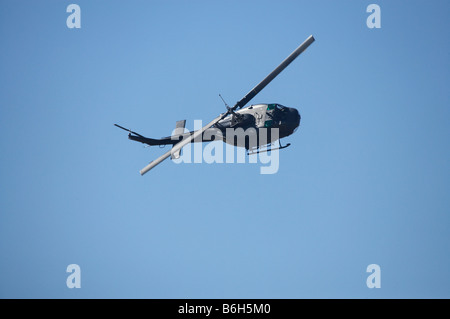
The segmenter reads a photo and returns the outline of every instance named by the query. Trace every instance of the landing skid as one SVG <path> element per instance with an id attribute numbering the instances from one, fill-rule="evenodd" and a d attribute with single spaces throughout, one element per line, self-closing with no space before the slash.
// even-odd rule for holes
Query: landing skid
<path id="1" fill-rule="evenodd" d="M 292 144 L 288 143 L 283 146 L 279 140 L 279 146 L 275 148 L 272 148 L 272 147 L 261 150 L 260 151 L 259 147 L 258 147 L 251 151 L 247 151 L 247 155 L 251 155 L 261 153 L 270 151 L 274 150 L 278 150 L 286 148 L 290 146 Z M 269 145 L 271 145 L 270 143 Z"/>

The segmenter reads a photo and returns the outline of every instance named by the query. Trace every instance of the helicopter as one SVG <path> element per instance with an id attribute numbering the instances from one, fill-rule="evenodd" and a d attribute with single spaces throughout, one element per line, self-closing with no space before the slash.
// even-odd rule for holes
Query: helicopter
<path id="1" fill-rule="evenodd" d="M 257 85 L 232 107 L 227 104 L 219 94 L 226 107 L 227 111 L 221 114 L 200 129 L 195 131 L 185 132 L 185 126 L 186 120 L 177 121 L 176 126 L 171 136 L 158 139 L 149 138 L 116 124 L 114 126 L 129 132 L 128 136 L 129 140 L 140 142 L 149 146 L 159 146 L 172 145 L 171 149 L 140 170 L 140 174 L 143 175 L 169 157 L 174 160 L 179 158 L 183 147 L 190 143 L 201 142 L 209 142 L 220 139 L 229 144 L 239 147 L 245 147 L 248 155 L 260 152 L 286 148 L 291 144 L 281 145 L 280 139 L 295 133 L 300 124 L 301 117 L 297 109 L 275 103 L 269 104 L 257 104 L 246 106 L 254 97 L 306 49 L 316 40 L 311 34 L 307 39 L 294 50 L 288 57 Z M 230 133 L 240 129 L 248 134 L 244 139 L 236 138 L 229 138 Z M 278 139 L 279 146 L 275 148 L 267 147 Z M 261 138 L 263 131 L 266 138 Z M 262 150 L 263 145 L 268 148 Z M 275 130 L 276 134 L 270 133 Z"/>

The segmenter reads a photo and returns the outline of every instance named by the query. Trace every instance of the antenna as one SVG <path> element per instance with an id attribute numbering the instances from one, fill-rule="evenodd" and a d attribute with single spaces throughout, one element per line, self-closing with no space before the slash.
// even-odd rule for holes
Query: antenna
<path id="1" fill-rule="evenodd" d="M 228 105 L 221 95 L 220 93 L 219 96 L 222 100 L 228 110 L 230 109 L 229 105 Z"/>

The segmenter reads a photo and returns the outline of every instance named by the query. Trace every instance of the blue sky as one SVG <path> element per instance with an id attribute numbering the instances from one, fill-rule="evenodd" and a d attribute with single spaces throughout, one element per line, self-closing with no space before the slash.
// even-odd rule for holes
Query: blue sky
<path id="1" fill-rule="evenodd" d="M 448 273 L 450 236 L 449 161 L 450 2 L 446 1 L 52 1 L 2 1 L 0 5 L 0 163 L 0 298 L 449 298 L 450 277 Z M 176 164 L 166 161 L 143 177 L 138 171 L 168 149 L 148 148 L 127 139 L 126 133 L 112 126 L 117 123 L 154 138 L 170 135 L 177 120 L 187 119 L 187 128 L 193 128 L 194 120 L 209 121 L 225 110 L 217 94 L 221 93 L 230 105 L 242 97 L 312 33 L 317 40 L 251 102 L 274 102 L 299 109 L 303 119 L 297 132 L 284 140 L 293 145 L 280 152 L 280 170 L 274 175 L 260 175 L 260 164 Z M 73 2 L 81 7 L 81 29 L 68 29 L 66 7 Z M 373 2 L 381 7 L 381 29 L 368 29 L 366 7 Z M 66 283 L 68 264 L 78 264 L 81 269 L 81 288 L 68 289 Z M 366 267 L 377 263 L 381 269 L 381 288 L 368 289 Z"/>

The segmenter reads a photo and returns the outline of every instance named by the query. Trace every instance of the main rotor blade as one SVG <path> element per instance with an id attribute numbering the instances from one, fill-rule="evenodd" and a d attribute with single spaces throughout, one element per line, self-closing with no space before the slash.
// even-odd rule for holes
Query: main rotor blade
<path id="1" fill-rule="evenodd" d="M 224 118 L 230 113 L 227 112 L 223 114 L 222 114 L 216 118 L 208 124 L 199 130 L 196 131 L 191 135 L 173 146 L 171 150 L 167 152 L 155 160 L 151 162 L 145 167 L 141 170 L 140 169 L 140 174 L 143 175 L 153 168 L 154 167 L 159 164 L 170 156 L 178 151 L 183 147 L 189 143 L 194 140 L 199 136 L 206 130 Z"/>
<path id="2" fill-rule="evenodd" d="M 248 102 L 252 99 L 268 84 L 280 73 L 307 48 L 309 47 L 309 45 L 315 41 L 314 37 L 311 35 L 294 51 L 276 68 L 263 80 L 249 92 L 239 101 L 233 106 L 232 110 L 234 111 L 245 106 Z"/>

